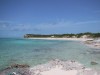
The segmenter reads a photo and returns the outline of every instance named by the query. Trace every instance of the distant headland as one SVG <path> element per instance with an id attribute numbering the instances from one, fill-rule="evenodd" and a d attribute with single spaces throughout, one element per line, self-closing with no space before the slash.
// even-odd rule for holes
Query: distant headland
<path id="1" fill-rule="evenodd" d="M 83 33 L 79 33 L 77 34 L 70 33 L 72 34 L 48 34 L 50 35 L 46 34 L 48 35 L 38 34 L 26 34 L 25 33 L 24 38 L 100 38 L 100 33 L 96 33 L 87 32 Z"/>
<path id="2" fill-rule="evenodd" d="M 93 33 L 87 32 L 85 33 L 71 34 L 54 34 L 48 35 L 34 34 L 28 34 L 24 35 L 24 38 L 33 39 L 38 39 L 51 40 L 66 40 L 79 41 L 84 41 L 82 42 L 88 46 L 95 48 L 99 48 L 100 50 L 100 33 Z"/>

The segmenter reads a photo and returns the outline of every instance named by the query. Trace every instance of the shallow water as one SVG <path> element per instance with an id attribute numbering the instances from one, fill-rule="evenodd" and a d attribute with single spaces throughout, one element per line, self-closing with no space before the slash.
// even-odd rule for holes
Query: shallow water
<path id="1" fill-rule="evenodd" d="M 47 62 L 50 60 L 57 58 L 57 59 L 68 60 L 75 60 L 83 64 L 88 67 L 99 68 L 100 68 L 100 49 L 94 49 L 89 47 L 85 45 L 80 42 L 74 41 L 55 40 L 41 40 L 25 39 L 10 39 L 6 38 L 8 39 L 0 39 L 0 69 L 3 69 L 13 64 L 27 64 L 31 66 L 33 66 Z M 99 64 L 95 65 L 91 65 L 90 63 L 91 61 L 95 61 Z"/>

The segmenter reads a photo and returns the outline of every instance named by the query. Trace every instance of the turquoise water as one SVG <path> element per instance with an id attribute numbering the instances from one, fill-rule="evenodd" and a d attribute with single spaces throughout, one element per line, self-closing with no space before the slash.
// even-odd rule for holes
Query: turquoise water
<path id="1" fill-rule="evenodd" d="M 6 67 L 11 65 L 12 64 L 27 64 L 31 66 L 33 66 L 44 63 L 48 62 L 50 60 L 57 58 L 57 59 L 70 60 L 75 60 L 83 64 L 88 67 L 99 68 L 100 66 L 100 49 L 95 49 L 88 47 L 80 42 L 74 41 L 55 40 L 40 40 L 24 39 L 0 39 L 0 69 L 6 68 Z M 91 61 L 95 61 L 99 64 L 95 65 L 91 65 L 90 63 Z"/>

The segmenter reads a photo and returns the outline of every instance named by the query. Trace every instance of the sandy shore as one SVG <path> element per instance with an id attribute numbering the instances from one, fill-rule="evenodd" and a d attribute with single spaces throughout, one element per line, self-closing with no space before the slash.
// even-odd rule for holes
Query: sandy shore
<path id="1" fill-rule="evenodd" d="M 85 67 L 81 64 L 75 61 L 63 61 L 56 59 L 54 60 L 53 60 L 49 62 L 46 64 L 39 65 L 35 67 L 31 68 L 30 69 L 30 70 L 32 74 L 33 75 L 100 75 L 100 71 L 95 70 L 88 68 Z"/>
<path id="2" fill-rule="evenodd" d="M 92 48 L 99 48 L 100 50 L 100 39 L 96 40 L 95 40 L 92 38 L 27 38 L 29 39 L 33 39 L 46 40 L 64 40 L 77 41 L 83 42 L 83 43 Z"/>
<path id="3" fill-rule="evenodd" d="M 64 40 L 77 41 L 83 42 L 84 44 L 92 48 L 99 48 L 100 50 L 100 39 L 96 40 L 95 40 L 92 38 L 29 38 L 27 39 L 32 39 L 45 40 Z"/>
<path id="4" fill-rule="evenodd" d="M 73 70 L 65 71 L 61 69 L 61 68 L 57 66 L 57 67 L 54 68 L 48 71 L 41 72 L 40 74 L 43 75 L 77 75 L 78 71 L 77 73 L 77 70 Z"/>
<path id="5" fill-rule="evenodd" d="M 90 47 L 93 48 L 95 48 L 100 49 L 100 39 L 96 39 L 98 40 L 88 40 L 84 41 L 84 45 L 85 44 Z"/>
<path id="6" fill-rule="evenodd" d="M 92 38 L 27 38 L 30 39 L 37 39 L 50 40 L 67 40 L 78 41 L 82 41 L 93 40 Z"/>
<path id="7" fill-rule="evenodd" d="M 50 61 L 45 64 L 38 65 L 33 67 L 29 67 L 23 68 L 25 67 L 21 68 L 23 67 L 16 67 L 16 65 L 13 69 L 11 66 L 11 69 L 9 68 L 6 69 L 1 72 L 0 71 L 0 75 L 100 75 L 100 70 L 99 70 L 88 68 L 78 62 L 73 60 L 68 60 L 66 61 L 64 60 L 55 59 Z M 15 69 L 17 70 L 14 70 Z"/>

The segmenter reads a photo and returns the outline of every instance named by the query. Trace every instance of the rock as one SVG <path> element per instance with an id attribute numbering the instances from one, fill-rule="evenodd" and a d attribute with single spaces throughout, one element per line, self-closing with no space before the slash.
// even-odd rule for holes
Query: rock
<path id="1" fill-rule="evenodd" d="M 9 69 L 1 71 L 0 70 L 0 75 L 32 75 L 29 68 L 15 68 L 17 69 L 10 68 L 12 69 L 7 70 Z M 33 75 L 34 75 L 34 74 L 33 73 Z"/>
<path id="2" fill-rule="evenodd" d="M 29 65 L 25 64 L 15 64 L 10 66 L 12 67 L 10 68 L 26 68 L 31 67 Z"/>
<path id="3" fill-rule="evenodd" d="M 26 64 L 14 64 L 4 69 L 5 70 L 7 70 L 15 68 L 29 68 L 30 66 Z"/>
<path id="4" fill-rule="evenodd" d="M 92 61 L 91 60 L 91 65 L 97 65 L 99 63 Z"/>

